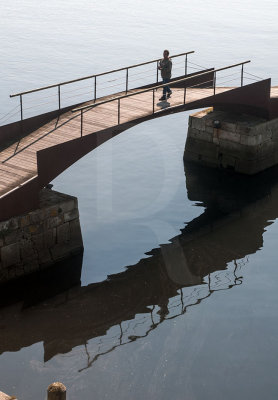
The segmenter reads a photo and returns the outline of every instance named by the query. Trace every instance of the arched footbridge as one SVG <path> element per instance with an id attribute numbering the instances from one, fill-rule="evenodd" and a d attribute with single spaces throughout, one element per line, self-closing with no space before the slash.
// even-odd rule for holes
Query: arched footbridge
<path id="1" fill-rule="evenodd" d="M 21 120 L 0 127 L 0 221 L 39 208 L 39 191 L 62 172 L 83 156 L 108 140 L 131 127 L 144 121 L 183 111 L 206 107 L 256 114 L 268 119 L 278 117 L 278 88 L 271 88 L 271 79 L 262 79 L 245 71 L 247 61 L 219 68 L 202 68 L 197 64 L 189 62 L 188 56 L 195 52 L 192 51 L 172 56 L 174 66 L 177 59 L 182 58 L 183 73 L 171 79 L 170 85 L 173 92 L 171 98 L 166 101 L 159 100 L 164 85 L 160 83 L 157 67 L 158 59 L 106 72 L 10 95 L 13 97 L 18 97 L 20 101 L 18 108 Z M 57 88 L 57 98 L 53 100 L 54 111 L 24 118 L 24 103 L 26 97 L 38 92 L 46 92 Z M 93 99 L 62 108 L 62 92 L 64 87 L 78 82 L 92 80 L 91 91 Z M 98 97 L 98 81 L 103 76 L 117 76 L 123 72 L 124 77 L 112 79 L 113 82 L 122 79 L 123 90 Z M 137 69 L 149 65 L 153 67 L 153 82 L 137 87 L 131 79 L 131 73 Z M 189 73 L 190 66 L 195 70 Z M 141 73 L 143 77 L 147 76 L 146 72 Z"/>

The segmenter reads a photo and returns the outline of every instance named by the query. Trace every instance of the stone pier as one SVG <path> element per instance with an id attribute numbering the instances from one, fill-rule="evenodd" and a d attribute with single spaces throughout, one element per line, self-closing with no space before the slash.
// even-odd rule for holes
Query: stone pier
<path id="1" fill-rule="evenodd" d="M 238 114 L 221 111 L 215 111 L 211 108 L 195 113 L 189 117 L 188 135 L 185 147 L 184 156 L 184 161 L 194 161 L 207 166 L 228 168 L 240 173 L 252 175 L 264 170 L 278 163 L 278 119 L 268 120 L 245 114 Z"/>
<path id="2" fill-rule="evenodd" d="M 83 244 L 79 218 L 77 198 L 48 189 L 43 189 L 40 194 L 40 208 L 29 213 L 12 218 L 6 221 L 0 222 L 0 284 L 43 270 L 62 260 L 66 259 L 83 251 Z"/>

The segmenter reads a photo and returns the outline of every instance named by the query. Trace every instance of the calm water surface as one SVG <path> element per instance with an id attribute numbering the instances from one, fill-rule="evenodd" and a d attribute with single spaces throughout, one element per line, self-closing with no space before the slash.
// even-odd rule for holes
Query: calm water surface
<path id="1" fill-rule="evenodd" d="M 81 285 L 30 307 L 18 303 L 0 309 L 0 389 L 23 399 L 44 398 L 47 384 L 59 379 L 67 386 L 69 399 L 144 399 L 274 399 L 278 396 L 277 369 L 278 365 L 277 280 L 277 218 L 278 182 L 276 171 L 247 181 L 196 168 L 184 167 L 182 159 L 186 133 L 188 112 L 147 122 L 128 130 L 86 156 L 53 181 L 55 189 L 78 197 L 85 251 L 82 264 Z M 274 85 L 278 83 L 277 27 L 278 3 L 273 1 L 236 1 L 229 5 L 219 0 L 187 2 L 105 0 L 101 2 L 64 0 L 37 1 L 12 1 L 0 3 L 1 71 L 0 118 L 17 105 L 17 100 L 8 98 L 11 93 L 156 58 L 167 47 L 174 53 L 197 50 L 191 60 L 201 65 L 216 67 L 251 59 L 247 71 L 266 78 L 272 77 Z M 26 98 L 26 116 L 36 112 L 37 98 Z M 43 105 L 45 111 L 53 105 L 49 104 Z M 82 90 L 89 90 L 87 81 Z M 18 118 L 17 112 L 10 120 Z"/>

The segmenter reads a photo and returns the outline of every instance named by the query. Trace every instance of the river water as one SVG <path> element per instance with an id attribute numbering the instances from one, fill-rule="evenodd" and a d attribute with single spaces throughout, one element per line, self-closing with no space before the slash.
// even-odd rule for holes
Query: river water
<path id="1" fill-rule="evenodd" d="M 147 122 L 132 128 L 93 151 L 66 171 L 53 182 L 55 189 L 78 197 L 82 231 L 85 248 L 82 265 L 81 285 L 28 307 L 18 303 L 0 309 L 0 390 L 24 399 L 44 398 L 46 387 L 53 381 L 60 380 L 67 386 L 69 399 L 190 399 L 275 399 L 278 394 L 277 372 L 278 362 L 277 279 L 277 219 L 278 182 L 276 169 L 253 179 L 236 178 L 217 172 L 184 165 L 182 160 L 189 113 L 182 113 Z M 0 118 L 18 105 L 16 99 L 10 99 L 8 94 L 157 58 L 166 47 L 174 54 L 195 49 L 191 61 L 209 67 L 217 67 L 252 59 L 246 70 L 259 76 L 272 79 L 273 85 L 278 83 L 277 26 L 278 4 L 272 0 L 263 2 L 242 0 L 227 4 L 221 0 L 185 2 L 104 0 L 100 2 L 64 0 L 13 0 L 0 3 L 1 69 Z M 27 99 L 30 103 L 29 115 L 37 112 L 33 108 L 35 99 Z M 10 120 L 18 119 L 18 111 Z"/>

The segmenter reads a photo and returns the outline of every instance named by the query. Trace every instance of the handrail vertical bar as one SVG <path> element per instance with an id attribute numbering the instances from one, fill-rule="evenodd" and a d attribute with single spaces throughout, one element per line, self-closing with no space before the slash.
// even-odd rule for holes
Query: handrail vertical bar
<path id="1" fill-rule="evenodd" d="M 186 53 L 185 62 L 185 75 L 187 75 L 187 63 L 188 65 L 187 59 L 187 55 Z"/>
<path id="2" fill-rule="evenodd" d="M 59 111 L 61 108 L 61 98 L 60 85 L 58 85 L 58 99 Z"/>
<path id="3" fill-rule="evenodd" d="M 83 110 L 81 110 L 81 138 L 83 135 Z"/>
<path id="4" fill-rule="evenodd" d="M 184 105 L 186 102 L 186 85 L 185 83 L 184 92 Z"/>
<path id="5" fill-rule="evenodd" d="M 94 78 L 94 102 L 96 102 L 96 75 Z"/>
<path id="6" fill-rule="evenodd" d="M 159 71 L 158 73 L 159 69 L 158 71 L 159 63 L 159 61 L 157 61 L 157 66 L 156 77 L 156 81 L 158 84 L 159 75 Z"/>
<path id="7" fill-rule="evenodd" d="M 20 125 L 21 135 L 23 135 L 23 108 L 22 97 L 22 93 L 20 96 L 20 107 L 21 123 Z M 15 150 L 14 154 L 16 153 L 19 143 L 18 141 L 18 143 Z"/>
<path id="8" fill-rule="evenodd" d="M 155 112 L 155 89 L 153 89 L 153 115 Z"/>
<path id="9" fill-rule="evenodd" d="M 120 99 L 118 99 L 118 126 L 120 123 Z"/>
<path id="10" fill-rule="evenodd" d="M 128 91 L 128 68 L 126 68 L 126 95 Z"/>
<path id="11" fill-rule="evenodd" d="M 214 95 L 216 94 L 216 70 L 214 73 L 213 81 L 213 85 Z"/>
<path id="12" fill-rule="evenodd" d="M 22 99 L 22 95 L 20 95 L 20 108 L 21 122 L 23 119 L 23 108 Z"/>
<path id="13" fill-rule="evenodd" d="M 241 88 L 243 85 L 243 70 L 244 64 L 242 64 L 241 73 Z"/>

